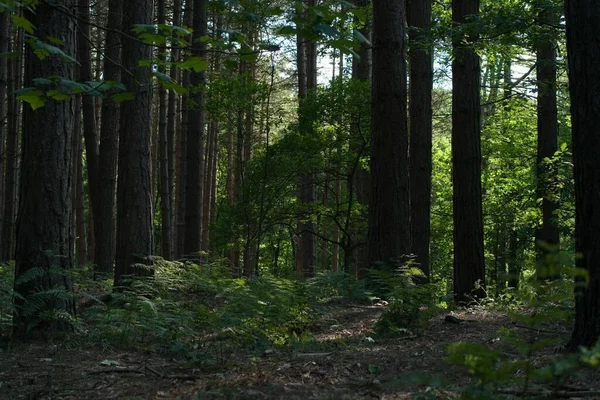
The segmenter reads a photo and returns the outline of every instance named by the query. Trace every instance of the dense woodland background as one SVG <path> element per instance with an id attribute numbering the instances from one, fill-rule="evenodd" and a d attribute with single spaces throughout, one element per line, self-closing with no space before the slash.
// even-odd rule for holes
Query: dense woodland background
<path id="1" fill-rule="evenodd" d="M 568 349 L 594 345 L 600 335 L 598 158 L 600 113 L 597 101 L 600 7 L 592 0 L 456 0 L 452 1 L 236 0 L 69 0 L 57 1 L 0 1 L 0 257 L 5 284 L 0 322 L 7 336 L 27 338 L 40 331 L 76 331 L 89 308 L 99 318 L 133 303 L 129 296 L 156 307 L 162 289 L 186 293 L 182 287 L 164 282 L 165 277 L 222 282 L 209 289 L 219 293 L 244 287 L 251 291 L 292 290 L 317 282 L 316 298 L 344 282 L 345 297 L 388 299 L 403 332 L 421 312 L 456 305 L 529 304 L 549 301 L 562 312 L 548 316 L 575 325 Z M 272 304 L 284 309 L 303 331 L 302 312 L 278 298 Z"/>

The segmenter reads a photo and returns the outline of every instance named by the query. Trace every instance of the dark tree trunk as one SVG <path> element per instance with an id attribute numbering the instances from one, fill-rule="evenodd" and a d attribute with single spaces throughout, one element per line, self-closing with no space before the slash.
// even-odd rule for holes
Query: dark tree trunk
<path id="1" fill-rule="evenodd" d="M 190 98 L 193 102 L 193 107 L 189 111 L 189 118 L 187 134 L 186 173 L 186 207 L 184 253 L 188 254 L 198 252 L 202 248 L 201 227 L 202 222 L 203 182 L 204 170 L 203 165 L 205 112 L 204 108 L 205 98 L 204 92 L 205 74 L 203 71 L 190 73 Z M 194 56 L 205 57 L 206 44 L 200 39 L 207 34 L 207 0 L 194 0 L 193 23 L 194 32 L 191 47 L 191 51 Z"/>
<path id="2" fill-rule="evenodd" d="M 553 28 L 549 31 L 544 32 L 537 47 L 537 129 L 538 133 L 537 154 L 537 197 L 542 199 L 542 226 L 536 230 L 536 244 L 540 247 L 538 253 L 538 266 L 537 275 L 539 279 L 554 278 L 558 276 L 552 257 L 558 251 L 559 241 L 559 234 L 556 211 L 558 210 L 558 194 L 557 190 L 558 166 L 555 162 L 546 162 L 553 158 L 558 148 L 558 124 L 556 87 L 557 69 L 556 62 L 555 41 L 553 37 L 557 34 Z M 539 12 L 539 18 L 542 23 L 549 25 L 559 23 L 552 10 L 542 8 Z"/>
<path id="3" fill-rule="evenodd" d="M 507 254 L 508 262 L 508 287 L 516 290 L 519 288 L 520 276 L 520 272 L 519 263 L 517 258 L 518 250 L 518 235 L 516 229 L 513 227 L 509 233 L 509 238 Z"/>
<path id="4" fill-rule="evenodd" d="M 369 266 L 373 267 L 377 261 L 387 262 L 398 259 L 410 251 L 408 151 L 408 134 L 406 106 L 405 27 L 405 1 L 373 1 L 373 42 L 371 140 L 371 198 L 369 212 Z"/>
<path id="5" fill-rule="evenodd" d="M 139 61 L 151 59 L 152 55 L 151 47 L 129 38 L 122 36 L 122 63 L 124 68 L 134 75 L 123 74 L 122 81 L 126 88 L 134 93 L 135 99 L 121 103 L 121 115 L 119 137 L 119 150 L 117 204 L 117 240 L 115 274 L 115 284 L 119 285 L 122 276 L 135 274 L 142 275 L 149 273 L 149 269 L 137 267 L 151 262 L 148 258 L 152 252 L 152 191 L 150 168 L 150 154 L 152 86 L 150 79 L 150 67 L 139 66 Z M 128 31 L 136 24 L 152 24 L 153 5 L 151 0 L 124 0 L 123 5 L 123 30 Z"/>
<path id="6" fill-rule="evenodd" d="M 477 39 L 460 29 L 462 24 L 468 23 L 471 18 L 479 13 L 479 0 L 454 0 L 452 4 L 453 22 L 458 31 L 453 37 L 453 45 L 454 57 L 452 65 L 453 93 L 452 121 L 453 186 L 454 204 L 454 287 L 455 301 L 467 301 L 469 296 L 485 297 L 485 274 L 483 233 L 481 170 L 480 119 L 480 64 L 479 57 L 471 44 Z M 477 284 L 481 285 L 482 289 L 474 291 Z"/>
<path id="7" fill-rule="evenodd" d="M 169 142 L 167 130 L 167 94 L 165 88 L 161 86 L 159 89 L 159 143 L 158 148 L 159 154 L 160 176 L 160 182 L 159 186 L 160 190 L 161 214 L 161 256 L 169 261 L 173 258 L 172 245 L 171 199 L 171 189 L 170 168 L 169 161 L 171 152 L 169 146 Z M 166 18 L 166 7 L 165 0 L 159 0 L 158 5 L 158 24 L 165 24 Z M 166 47 L 162 46 L 160 52 L 166 52 Z"/>
<path id="8" fill-rule="evenodd" d="M 303 82 L 299 82 L 299 91 L 300 105 L 298 110 L 300 123 L 299 122 L 300 134 L 309 136 L 314 134 L 308 103 L 315 100 L 317 84 L 317 44 L 310 38 L 299 36 L 299 48 L 303 48 L 303 52 L 298 52 L 298 61 L 299 72 L 302 62 L 305 73 Z M 299 235 L 298 258 L 299 264 L 296 269 L 305 277 L 310 277 L 316 275 L 317 253 L 316 226 L 312 219 L 309 215 L 304 215 L 300 220 L 298 226 Z M 308 207 L 316 201 L 316 194 L 314 178 L 314 171 L 307 171 L 300 177 L 299 198 L 300 202 L 304 207 Z M 306 0 L 307 7 L 315 7 L 316 0 Z M 304 52 L 304 57 L 300 56 Z"/>
<path id="9" fill-rule="evenodd" d="M 102 121 L 101 126 L 99 147 L 98 184 L 97 196 L 99 200 L 95 210 L 96 217 L 95 222 L 96 241 L 100 245 L 96 248 L 94 261 L 98 272 L 106 274 L 112 272 L 115 260 L 116 242 L 116 216 L 115 211 L 117 172 L 119 150 L 120 104 L 106 97 L 102 102 L 101 115 Z M 122 0 L 109 0 L 108 20 L 106 36 L 106 46 L 103 76 L 105 80 L 119 81 L 121 77 L 120 67 L 121 59 L 121 37 L 115 30 L 121 29 L 122 21 Z"/>
<path id="10" fill-rule="evenodd" d="M 81 100 L 78 96 L 75 101 L 73 144 L 73 154 L 74 158 L 73 162 L 74 180 L 74 191 L 73 196 L 74 202 L 75 232 L 75 242 L 76 258 L 78 266 L 83 266 L 88 262 L 87 251 L 87 245 L 85 209 L 85 198 L 83 168 L 83 154 L 81 128 Z"/>
<path id="11" fill-rule="evenodd" d="M 363 213 L 357 217 L 358 227 L 351 230 L 351 242 L 357 246 L 352 254 L 344 255 L 347 257 L 351 257 L 354 271 L 357 271 L 359 276 L 363 278 L 368 266 L 368 237 L 360 221 L 368 220 L 368 210 L 370 197 L 371 179 L 371 173 L 360 163 L 356 169 L 351 182 L 353 186 L 351 193 L 354 193 L 356 202 L 362 206 Z M 352 78 L 364 82 L 369 81 L 371 74 L 371 49 L 367 44 L 361 43 L 358 53 L 358 57 L 354 57 L 352 61 Z M 361 129 L 361 125 L 365 122 L 361 120 L 360 115 L 353 115 L 351 125 L 351 145 L 352 149 L 355 153 L 354 157 L 363 158 L 369 153 L 368 139 L 368 133 Z M 371 23 L 367 21 L 364 25 L 358 28 L 359 32 L 366 38 L 371 38 Z M 361 7 L 365 7 L 370 4 L 370 0 L 355 0 L 354 5 Z"/>
<path id="12" fill-rule="evenodd" d="M 567 46 L 570 88 L 576 207 L 575 233 L 576 239 L 576 252 L 582 256 L 576 259 L 576 265 L 579 271 L 587 273 L 588 281 L 577 279 L 575 296 L 576 308 L 576 316 L 574 329 L 570 344 L 574 350 L 579 346 L 593 346 L 600 336 L 600 245 L 600 212 L 600 188 L 600 137 L 597 130 L 600 125 L 600 104 L 597 97 L 600 92 L 600 27 L 600 2 L 593 0 L 566 0 Z"/>
<path id="13" fill-rule="evenodd" d="M 416 255 L 420 267 L 428 280 L 430 276 L 430 262 L 429 257 L 432 165 L 432 99 L 433 77 L 433 47 L 429 38 L 429 32 L 431 28 L 432 6 L 432 0 L 407 0 L 407 18 L 409 30 L 410 47 L 409 52 L 410 78 L 410 146 L 409 150 L 410 168 L 411 230 L 412 254 Z"/>
<path id="14" fill-rule="evenodd" d="M 0 13 L 0 244 L 2 240 L 4 213 L 3 213 L 5 201 L 7 201 L 6 196 L 4 173 L 7 164 L 5 161 L 5 144 L 7 129 L 7 101 L 8 79 L 8 68 L 7 57 L 1 55 L 8 53 L 9 47 L 9 41 L 10 13 L 6 12 Z"/>
<path id="15" fill-rule="evenodd" d="M 71 296 L 39 294 L 46 290 L 72 291 L 71 284 L 67 271 L 72 268 L 73 258 L 70 252 L 71 244 L 72 182 L 73 176 L 71 147 L 72 143 L 74 108 L 74 98 L 61 101 L 48 101 L 45 106 L 33 111 L 29 105 L 24 106 L 22 178 L 20 188 L 20 200 L 17 227 L 15 278 L 14 290 L 21 295 L 15 298 L 14 334 L 19 337 L 29 336 L 32 330 L 49 332 L 71 330 L 71 325 L 65 315 L 49 319 L 46 312 L 74 314 L 74 305 Z M 66 14 L 45 3 L 40 3 L 33 12 L 26 12 L 26 17 L 36 28 L 36 36 L 44 40 L 50 37 L 60 40 L 66 53 L 73 55 L 75 48 L 75 22 Z M 26 54 L 25 86 L 32 86 L 34 77 L 55 75 L 71 79 L 74 75 L 74 64 L 54 55 L 41 61 L 29 47 Z M 73 13 L 75 6 L 75 0 L 64 0 L 60 5 Z"/>
<path id="16" fill-rule="evenodd" d="M 169 175 L 169 194 L 171 206 L 171 225 L 172 223 L 171 233 L 172 237 L 171 242 L 173 256 L 177 253 L 177 238 L 176 234 L 177 230 L 176 223 L 176 199 L 175 195 L 176 189 L 176 144 L 179 137 L 177 130 L 179 114 L 176 107 L 179 100 L 175 92 L 171 90 L 168 95 L 167 124 L 168 159 Z M 181 25 L 181 12 L 182 0 L 173 0 L 173 18 L 172 23 L 177 26 Z M 177 82 L 178 79 L 178 67 L 174 64 L 170 66 L 170 78 Z M 171 50 L 171 60 L 178 61 L 180 52 L 179 49 L 176 47 Z"/>
<path id="17" fill-rule="evenodd" d="M 81 107 L 83 114 L 83 133 L 85 141 L 86 162 L 88 178 L 87 182 L 89 205 L 89 217 L 90 221 L 97 220 L 93 217 L 99 205 L 98 200 L 98 185 L 99 149 L 96 122 L 96 109 L 94 97 L 84 94 L 81 98 Z M 89 0 L 78 0 L 78 17 L 80 22 L 78 28 L 77 42 L 78 46 L 77 55 L 77 59 L 79 63 L 79 80 L 85 82 L 92 81 L 91 39 L 89 22 L 90 14 L 89 10 L 90 6 Z M 98 233 L 101 239 L 101 233 L 92 231 L 95 224 L 90 222 L 89 226 L 88 255 L 90 260 L 95 259 L 95 241 Z"/>
<path id="18" fill-rule="evenodd" d="M 20 76 L 22 55 L 21 48 L 22 44 L 21 39 L 21 35 L 18 30 L 12 43 L 12 51 L 18 52 L 19 56 L 15 58 L 11 58 L 7 60 L 8 85 L 7 86 L 7 124 L 6 147 L 4 157 L 5 163 L 4 200 L 3 219 L 2 230 L 0 236 L 0 261 L 7 261 L 14 258 L 15 244 L 15 235 L 17 200 L 17 177 L 19 154 L 18 147 L 19 143 L 20 113 L 20 103 L 12 93 L 20 87 Z"/>

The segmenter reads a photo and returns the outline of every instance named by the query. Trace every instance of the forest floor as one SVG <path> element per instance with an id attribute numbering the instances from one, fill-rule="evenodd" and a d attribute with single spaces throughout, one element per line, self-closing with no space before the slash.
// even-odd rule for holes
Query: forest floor
<path id="1" fill-rule="evenodd" d="M 103 350 L 83 347 L 76 343 L 15 345 L 0 350 L 0 399 L 284 399 L 409 399 L 420 393 L 427 398 L 459 398 L 462 389 L 475 381 L 463 367 L 444 362 L 449 343 L 460 341 L 484 345 L 509 357 L 516 356 L 516 350 L 498 336 L 498 330 L 504 327 L 512 328 L 525 340 L 537 340 L 557 336 L 563 345 L 569 337 L 569 327 L 558 324 L 542 331 L 522 327 L 501 312 L 478 309 L 458 311 L 452 315 L 468 321 L 457 324 L 446 322 L 443 314 L 432 317 L 427 327 L 415 336 L 391 339 L 371 339 L 371 329 L 386 306 L 338 305 L 322 316 L 313 331 L 316 341 L 314 347 L 294 350 L 268 350 L 259 355 L 230 353 L 217 342 L 213 343 L 215 354 L 223 363 L 210 368 L 188 366 L 180 360 L 138 350 L 134 351 Z M 555 397 L 600 398 L 600 381 L 594 371 L 584 369 L 581 375 L 571 377 L 558 388 L 553 388 Z M 534 368 L 555 355 L 558 347 L 538 351 L 532 360 Z M 506 394 L 522 395 L 517 387 L 502 387 Z M 542 398 L 539 385 L 533 393 L 527 398 Z"/>

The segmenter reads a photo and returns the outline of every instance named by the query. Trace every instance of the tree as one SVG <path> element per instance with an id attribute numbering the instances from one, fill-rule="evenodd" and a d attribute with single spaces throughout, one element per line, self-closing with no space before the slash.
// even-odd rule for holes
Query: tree
<path id="1" fill-rule="evenodd" d="M 572 348 L 594 345 L 600 336 L 600 248 L 598 244 L 600 240 L 600 214 L 598 210 L 600 206 L 600 192 L 597 187 L 600 180 L 600 137 L 597 132 L 600 121 L 600 110 L 597 97 L 600 92 L 600 43 L 597 39 L 600 35 L 600 3 L 593 0 L 566 0 L 567 46 L 571 104 L 572 131 L 576 205 L 575 230 L 576 252 L 580 254 L 576 261 L 576 267 L 587 274 L 587 280 L 578 279 L 575 292 L 576 315 L 574 328 L 570 344 Z"/>
<path id="2" fill-rule="evenodd" d="M 115 197 L 119 149 L 120 104 L 109 97 L 102 100 L 101 116 L 102 120 L 100 129 L 99 148 L 99 157 L 97 191 L 97 204 L 93 210 L 96 216 L 94 225 L 97 244 L 94 261 L 97 271 L 104 273 L 111 273 L 115 261 L 116 239 Z M 123 2 L 119 0 L 109 0 L 108 7 L 108 20 L 107 24 L 105 57 L 103 75 L 104 79 L 118 82 L 122 76 L 119 65 L 121 61 L 121 38 L 117 31 L 121 29 L 122 19 L 122 10 Z"/>
<path id="3" fill-rule="evenodd" d="M 405 27 L 405 1 L 373 1 L 373 39 L 371 141 L 371 193 L 369 213 L 369 261 L 371 266 L 378 261 L 387 262 L 407 254 L 410 250 L 408 154 L 408 134 L 406 108 Z"/>
<path id="4" fill-rule="evenodd" d="M 119 135 L 119 149 L 117 203 L 117 240 L 115 274 L 115 285 L 120 284 L 121 276 L 134 274 L 145 274 L 147 270 L 140 270 L 139 266 L 151 262 L 148 258 L 152 252 L 152 215 L 150 161 L 150 129 L 152 96 L 151 71 L 149 66 L 140 65 L 141 61 L 151 60 L 153 48 L 125 35 L 122 39 L 122 65 L 129 73 L 122 74 L 122 82 L 126 88 L 133 93 L 133 100 L 126 101 L 121 104 L 121 117 Z M 125 0 L 123 4 L 123 25 L 127 31 L 136 24 L 152 24 L 153 4 L 152 0 Z"/>
<path id="5" fill-rule="evenodd" d="M 350 193 L 355 194 L 357 203 L 363 206 L 364 214 L 368 213 L 369 200 L 370 196 L 371 176 L 366 165 L 360 163 L 351 181 L 352 187 Z M 356 79 L 362 82 L 366 82 L 370 80 L 371 54 L 370 46 L 366 43 L 361 43 L 357 56 L 353 57 L 352 68 L 352 79 Z M 357 247 L 354 253 L 354 257 L 353 263 L 355 271 L 360 273 L 359 276 L 363 277 L 368 261 L 368 253 L 367 238 L 363 229 L 360 229 L 348 238 L 354 242 L 363 242 L 359 245 L 356 243 Z M 368 155 L 369 149 L 369 139 L 368 132 L 364 132 L 360 129 L 361 121 L 359 111 L 352 120 L 352 129 L 351 146 L 359 159 Z M 359 28 L 360 33 L 366 38 L 371 37 L 371 21 L 366 21 Z M 354 3 L 356 7 L 366 7 L 370 5 L 370 0 L 355 0 Z"/>
<path id="6" fill-rule="evenodd" d="M 480 60 L 473 46 L 477 36 L 468 22 L 473 20 L 479 13 L 479 0 L 453 0 L 452 5 L 452 17 L 454 28 L 452 40 L 454 58 L 452 64 L 452 139 L 454 246 L 454 294 L 457 301 L 467 300 L 466 295 L 474 294 L 478 297 L 485 297 L 485 291 L 482 289 L 472 292 L 478 283 L 483 287 L 485 283 L 485 271 L 482 202 L 481 169 L 480 106 Z"/>
<path id="7" fill-rule="evenodd" d="M 410 161 L 411 239 L 412 245 L 411 252 L 417 256 L 417 260 L 425 276 L 429 279 L 430 273 L 429 251 L 430 231 L 432 156 L 432 98 L 433 76 L 433 50 L 429 37 L 429 32 L 431 28 L 432 8 L 432 0 L 407 0 L 407 17 L 410 45 L 409 51 L 410 81 L 410 130 L 409 157 Z"/>
<path id="8" fill-rule="evenodd" d="M 539 20 L 543 30 L 536 47 L 537 59 L 536 67 L 537 79 L 537 132 L 538 136 L 537 151 L 537 196 L 542 199 L 541 209 L 542 213 L 542 224 L 536 231 L 536 243 L 540 246 L 538 258 L 538 278 L 551 277 L 556 276 L 556 272 L 548 270 L 552 266 L 546 258 L 558 250 L 559 242 L 559 232 L 556 212 L 559 208 L 558 203 L 557 183 L 558 173 L 557 163 L 552 161 L 558 148 L 558 124 L 556 88 L 557 72 L 555 41 L 556 30 L 550 27 L 559 20 L 552 9 L 552 5 L 545 2 L 539 2 L 538 7 Z"/>
<path id="9" fill-rule="evenodd" d="M 158 145 L 160 174 L 159 172 L 159 185 L 161 208 L 161 253 L 162 257 L 169 260 L 173 258 L 172 245 L 171 203 L 171 183 L 169 158 L 171 154 L 167 132 L 167 96 L 166 89 L 161 85 L 159 89 L 159 141 Z M 165 0 L 158 0 L 158 25 L 164 25 L 166 21 L 166 4 Z M 166 53 L 166 46 L 160 46 L 160 53 Z M 161 67 L 163 74 L 165 68 Z"/>
<path id="10" fill-rule="evenodd" d="M 70 96 L 60 102 L 47 97 L 45 106 L 33 110 L 31 106 L 24 106 L 23 131 L 23 157 L 21 173 L 20 199 L 16 238 L 16 251 L 14 288 L 18 296 L 13 297 L 16 309 L 13 322 L 15 335 L 23 337 L 28 335 L 31 329 L 40 330 L 71 330 L 69 317 L 74 311 L 68 272 L 72 265 L 72 255 L 70 251 L 72 201 L 71 196 L 73 175 L 71 150 L 74 118 L 74 98 Z M 60 41 L 65 54 L 73 55 L 75 50 L 75 24 L 71 18 L 51 4 L 39 3 L 34 11 L 26 11 L 25 16 L 36 28 L 36 38 L 30 39 L 26 54 L 25 85 L 29 87 L 35 86 L 34 78 L 56 76 L 63 80 L 72 79 L 75 65 L 55 54 L 42 60 L 33 52 L 40 42 Z M 40 89 L 62 89 L 61 82 L 42 83 Z M 68 9 L 75 7 L 75 0 L 64 0 L 61 5 Z"/>
<path id="11" fill-rule="evenodd" d="M 202 211 L 204 166 L 203 161 L 204 150 L 205 112 L 204 105 L 205 101 L 204 88 L 206 78 L 204 71 L 190 72 L 190 100 L 192 104 L 189 110 L 186 145 L 187 149 L 186 158 L 186 171 L 185 178 L 186 192 L 185 209 L 186 213 L 185 222 L 185 229 L 184 254 L 201 251 Z M 192 56 L 205 57 L 206 45 L 202 38 L 207 35 L 207 0 L 195 0 L 193 10 L 193 25 L 194 31 L 191 46 Z"/>

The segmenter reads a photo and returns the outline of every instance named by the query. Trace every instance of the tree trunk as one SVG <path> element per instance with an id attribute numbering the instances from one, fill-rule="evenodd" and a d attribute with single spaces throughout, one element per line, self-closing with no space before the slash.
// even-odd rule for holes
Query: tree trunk
<path id="1" fill-rule="evenodd" d="M 405 45 L 405 1 L 373 1 L 373 42 L 371 140 L 371 195 L 369 213 L 369 266 L 373 267 L 376 262 L 387 262 L 398 259 L 410 251 L 408 152 L 408 139 L 406 91 Z"/>
<path id="2" fill-rule="evenodd" d="M 544 33 L 536 49 L 537 53 L 537 130 L 538 134 L 537 153 L 537 197 L 542 199 L 542 226 L 536 230 L 536 243 L 539 247 L 537 275 L 539 279 L 558 277 L 555 262 L 550 258 L 558 251 L 559 241 L 559 234 L 556 211 L 558 210 L 558 200 L 559 194 L 557 189 L 558 167 L 557 162 L 549 162 L 554 156 L 558 148 L 558 122 L 556 88 L 557 68 L 556 63 L 555 40 L 556 31 L 553 29 Z M 558 19 L 551 10 L 541 8 L 539 12 L 539 18 L 542 23 L 550 25 L 558 23 Z"/>
<path id="3" fill-rule="evenodd" d="M 485 276 L 482 205 L 481 168 L 480 123 L 480 64 L 479 57 L 471 44 L 477 38 L 461 30 L 453 38 L 454 59 L 452 65 L 453 92 L 452 121 L 453 186 L 454 204 L 454 293 L 456 302 L 467 301 L 470 296 L 485 297 Z M 453 22 L 458 29 L 479 13 L 479 0 L 454 0 L 452 4 Z M 474 290 L 477 284 L 481 285 L 481 289 Z"/>
<path id="4" fill-rule="evenodd" d="M 73 141 L 74 171 L 75 176 L 74 183 L 74 188 L 73 199 L 74 197 L 75 234 L 75 244 L 77 265 L 81 267 L 85 265 L 88 261 L 87 252 L 87 245 L 85 209 L 85 198 L 83 168 L 83 154 L 81 128 L 81 100 L 78 96 L 75 100 L 74 125 Z"/>
<path id="5" fill-rule="evenodd" d="M 0 158 L 0 165 L 3 161 L 4 178 L 3 195 L 3 206 L 0 210 L 3 214 L 0 235 L 0 263 L 14 258 L 14 239 L 16 208 L 16 187 L 18 143 L 17 119 L 18 121 L 17 102 L 13 94 L 17 87 L 16 82 L 19 69 L 16 68 L 21 55 L 17 58 L 0 60 L 0 142 L 3 142 L 6 135 L 6 147 L 2 150 L 4 154 Z M 19 40 L 13 40 L 13 50 L 8 45 L 6 49 L 3 47 L 10 43 L 10 14 L 6 12 L 0 15 L 0 53 L 19 49 L 15 43 Z M 4 119 L 6 115 L 6 128 L 4 128 Z M 6 108 L 4 108 L 4 100 L 6 100 Z M 3 176 L 0 172 L 0 181 Z"/>
<path id="6" fill-rule="evenodd" d="M 368 220 L 368 212 L 370 196 L 371 180 L 371 175 L 368 169 L 363 167 L 363 163 L 359 163 L 352 178 L 351 182 L 353 190 L 348 192 L 355 194 L 357 203 L 361 205 L 363 213 L 357 217 L 356 222 L 359 222 L 359 229 L 352 229 L 351 236 L 351 241 L 356 247 L 352 253 L 344 256 L 351 257 L 353 268 L 362 279 L 368 268 L 368 239 L 367 234 L 359 221 Z M 370 79 L 371 71 L 371 49 L 367 44 L 361 43 L 358 52 L 358 57 L 354 57 L 352 61 L 352 78 L 366 83 Z M 351 125 L 351 145 L 352 149 L 355 153 L 354 157 L 360 159 L 366 157 L 369 151 L 368 140 L 368 133 L 361 130 L 362 122 L 359 115 L 353 115 Z M 359 32 L 366 38 L 371 38 L 371 24 L 367 21 L 364 25 L 358 28 Z M 354 4 L 359 7 L 366 7 L 370 4 L 370 0 L 355 0 Z"/>
<path id="7" fill-rule="evenodd" d="M 2 241 L 2 236 L 4 215 L 3 211 L 6 200 L 5 193 L 6 195 L 4 172 L 7 164 L 5 161 L 5 142 L 7 130 L 7 101 L 8 79 L 8 67 L 7 58 L 1 55 L 8 53 L 9 48 L 10 24 L 10 13 L 6 12 L 0 13 L 0 244 Z"/>
<path id="8" fill-rule="evenodd" d="M 202 220 L 203 184 L 204 169 L 203 164 L 205 112 L 204 108 L 205 98 L 204 92 L 205 78 L 205 72 L 190 72 L 190 98 L 193 102 L 193 108 L 189 110 L 189 118 L 187 134 L 186 171 L 185 181 L 186 185 L 186 205 L 184 253 L 189 254 L 200 251 L 202 247 L 201 228 Z M 193 25 L 194 31 L 191 46 L 191 51 L 194 56 L 205 57 L 206 46 L 201 38 L 207 34 L 207 0 L 194 0 Z"/>
<path id="9" fill-rule="evenodd" d="M 97 271 L 106 274 L 112 272 L 115 260 L 116 242 L 116 220 L 115 209 L 117 172 L 119 149 L 120 105 L 108 97 L 102 100 L 101 116 L 102 120 L 101 125 L 99 148 L 98 183 L 98 189 L 97 193 L 98 201 L 95 211 L 95 225 L 96 240 L 99 245 L 96 249 L 94 261 Z M 105 80 L 118 81 L 122 78 L 119 65 L 121 61 L 121 36 L 115 31 L 121 29 L 122 21 L 122 0 L 109 0 L 108 19 L 106 37 L 106 45 L 103 76 Z"/>
<path id="10" fill-rule="evenodd" d="M 72 266 L 73 259 L 70 253 L 72 200 L 72 143 L 74 108 L 74 98 L 61 101 L 48 100 L 45 106 L 34 111 L 29 105 L 24 107 L 22 174 L 17 235 L 14 291 L 21 296 L 15 296 L 14 334 L 19 337 L 30 336 L 32 331 L 47 332 L 72 330 L 69 319 L 60 314 L 52 319 L 47 316 L 48 311 L 70 315 L 74 314 L 74 306 L 71 295 L 45 295 L 40 292 L 51 290 L 69 293 L 72 289 L 68 273 Z M 73 56 L 75 49 L 75 23 L 68 15 L 45 3 L 39 3 L 34 12 L 26 11 L 25 16 L 36 28 L 36 36 L 44 40 L 50 37 L 60 40 L 64 52 Z M 56 75 L 71 79 L 74 74 L 74 64 L 59 57 L 49 57 L 41 61 L 29 47 L 26 54 L 25 87 L 32 86 L 35 77 Z M 71 12 L 76 5 L 74 0 L 64 0 L 60 5 Z"/>
<path id="11" fill-rule="evenodd" d="M 175 195 L 176 189 L 176 144 L 179 137 L 177 130 L 179 115 L 177 111 L 177 103 L 180 99 L 172 89 L 168 94 L 167 125 L 168 159 L 168 170 L 170 187 L 169 188 L 169 195 L 171 206 L 171 233 L 172 237 L 171 241 L 172 251 L 172 255 L 178 255 L 177 247 L 176 204 L 176 199 Z M 176 26 L 181 25 L 181 14 L 182 0 L 173 0 L 173 17 L 172 24 Z M 173 63 L 170 67 L 169 75 L 172 80 L 178 81 L 178 67 Z M 171 61 L 178 61 L 180 52 L 176 46 L 171 51 Z"/>
<path id="12" fill-rule="evenodd" d="M 566 0 L 567 46 L 570 88 L 576 207 L 575 234 L 576 242 L 576 252 L 582 256 L 576 258 L 576 265 L 579 272 L 587 274 L 587 282 L 582 278 L 577 279 L 575 295 L 576 313 L 575 324 L 570 344 L 574 350 L 579 346 L 593 346 L 600 336 L 600 245 L 600 232 L 598 228 L 600 224 L 600 191 L 597 186 L 600 181 L 600 137 L 597 133 L 600 122 L 600 110 L 597 98 L 600 91 L 600 43 L 597 39 L 600 35 L 600 2 L 593 0 Z"/>
<path id="13" fill-rule="evenodd" d="M 299 82 L 299 91 L 300 105 L 298 110 L 299 114 L 299 128 L 301 134 L 309 136 L 314 135 L 308 102 L 314 101 L 316 95 L 317 81 L 317 44 L 310 38 L 299 36 L 299 48 L 303 48 L 304 59 L 300 61 L 302 52 L 299 52 L 298 68 L 300 72 L 302 62 L 305 73 L 304 82 Z M 305 277 L 310 277 L 316 275 L 317 253 L 316 226 L 312 219 L 311 215 L 304 215 L 300 220 L 298 226 L 299 235 L 298 258 L 299 264 L 296 269 Z M 299 196 L 300 204 L 307 208 L 316 201 L 315 178 L 313 170 L 303 173 L 300 179 Z M 316 0 L 307 0 L 306 4 L 310 8 L 316 5 Z"/>
<path id="14" fill-rule="evenodd" d="M 159 148 L 160 182 L 159 186 L 160 190 L 161 214 L 161 256 L 170 261 L 173 257 L 172 244 L 171 200 L 171 186 L 169 157 L 171 153 L 169 146 L 167 130 L 167 94 L 165 88 L 161 85 L 159 89 Z M 165 24 L 166 18 L 166 7 L 165 0 L 159 0 L 158 5 L 158 24 Z M 166 53 L 166 47 L 162 46 L 160 52 Z M 165 72 L 162 66 L 163 73 Z"/>
<path id="15" fill-rule="evenodd" d="M 428 280 L 430 276 L 430 261 L 429 257 L 430 233 L 431 193 L 432 169 L 432 99 L 433 77 L 433 47 L 429 38 L 429 33 L 431 28 L 432 6 L 432 0 L 407 0 L 407 18 L 409 29 L 410 48 L 409 53 L 410 77 L 410 146 L 409 150 L 410 158 L 411 235 L 412 245 L 412 252 L 416 257 L 421 269 Z"/>
<path id="16" fill-rule="evenodd" d="M 152 202 L 150 164 L 150 154 L 152 86 L 150 80 L 150 67 L 139 66 L 139 61 L 151 59 L 152 55 L 152 48 L 127 37 L 122 37 L 123 67 L 134 74 L 123 74 L 122 81 L 126 88 L 134 93 L 134 99 L 121 103 L 121 116 L 119 136 L 119 150 L 117 204 L 117 241 L 115 275 L 115 284 L 119 286 L 122 276 L 135 274 L 142 275 L 148 274 L 150 268 L 141 268 L 141 264 L 151 264 L 149 257 L 152 252 Z M 153 5 L 151 0 L 124 0 L 123 5 L 123 29 L 128 31 L 136 24 L 152 24 Z"/>

